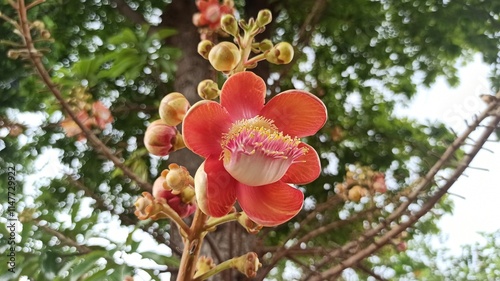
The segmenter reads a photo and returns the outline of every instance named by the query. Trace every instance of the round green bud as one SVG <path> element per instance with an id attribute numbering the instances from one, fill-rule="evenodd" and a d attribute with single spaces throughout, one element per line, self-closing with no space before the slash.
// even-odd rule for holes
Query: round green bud
<path id="1" fill-rule="evenodd" d="M 216 99 L 219 95 L 220 91 L 219 91 L 217 83 L 209 79 L 208 79 L 201 81 L 198 85 L 197 89 L 198 95 L 202 98 L 206 100 Z"/>
<path id="2" fill-rule="evenodd" d="M 233 15 L 229 14 L 225 14 L 221 19 L 221 27 L 224 31 L 233 36 L 237 36 L 239 32 L 239 29 L 238 24 L 236 19 Z"/>
<path id="3" fill-rule="evenodd" d="M 263 52 L 270 50 L 273 46 L 273 44 L 271 40 L 267 39 L 263 40 L 263 41 L 259 43 L 259 49 Z"/>
<path id="4" fill-rule="evenodd" d="M 219 71 L 226 72 L 230 71 L 235 68 L 238 64 L 240 60 L 240 51 L 238 47 L 233 43 L 225 41 L 220 43 L 216 45 L 211 49 L 209 53 L 208 58 L 211 64 L 215 69 Z"/>
<path id="5" fill-rule="evenodd" d="M 214 45 L 215 44 L 208 40 L 202 40 L 198 45 L 197 50 L 198 52 L 203 58 L 208 59 L 208 55 L 210 51 L 213 47 Z"/>
<path id="6" fill-rule="evenodd" d="M 272 63 L 277 64 L 286 64 L 290 63 L 293 58 L 294 52 L 292 45 L 287 42 L 281 42 L 277 44 L 271 49 L 269 51 L 265 56 L 266 60 Z"/>
<path id="7" fill-rule="evenodd" d="M 259 27 L 263 27 L 268 24 L 272 21 L 272 14 L 270 10 L 269 9 L 265 9 L 259 11 L 256 21 L 257 26 Z"/>

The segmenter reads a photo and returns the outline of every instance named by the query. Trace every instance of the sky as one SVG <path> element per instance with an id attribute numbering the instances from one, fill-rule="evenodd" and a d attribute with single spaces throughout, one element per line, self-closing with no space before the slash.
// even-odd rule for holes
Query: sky
<path id="1" fill-rule="evenodd" d="M 461 176 L 448 192 L 459 195 L 451 197 L 455 204 L 454 213 L 443 217 L 439 224 L 444 238 L 440 241 L 444 246 L 450 248 L 454 254 L 460 254 L 461 245 L 482 242 L 479 232 L 493 232 L 500 229 L 500 220 L 498 216 L 500 212 L 500 205 L 497 200 L 500 196 L 500 183 L 497 178 L 500 173 L 500 142 L 487 142 L 485 147 L 495 153 L 482 150 L 476 156 L 470 166 L 489 170 L 487 171 L 468 168 L 465 172 L 466 176 Z M 488 78 L 489 69 L 487 65 L 481 62 L 481 55 L 475 55 L 474 61 L 460 67 L 459 73 L 461 84 L 455 88 L 450 87 L 443 78 L 439 78 L 436 84 L 429 88 L 420 88 L 416 97 L 407 108 L 397 110 L 397 114 L 405 115 L 421 121 L 440 121 L 459 133 L 464 131 L 466 125 L 464 120 L 469 120 L 484 109 L 487 105 L 479 98 L 479 94 L 491 94 Z M 478 137 L 477 133 L 472 135 Z"/>

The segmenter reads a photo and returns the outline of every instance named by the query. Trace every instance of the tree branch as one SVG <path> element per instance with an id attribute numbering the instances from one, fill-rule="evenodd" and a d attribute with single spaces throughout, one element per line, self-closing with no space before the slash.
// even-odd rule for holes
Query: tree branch
<path id="1" fill-rule="evenodd" d="M 500 122 L 500 116 L 492 116 L 493 119 L 489 123 L 470 152 L 466 154 L 447 182 L 413 215 L 406 221 L 394 227 L 364 249 L 357 251 L 350 257 L 334 267 L 322 272 L 321 276 L 313 277 L 310 280 L 323 280 L 333 278 L 341 273 L 345 269 L 354 265 L 363 259 L 374 253 L 388 243 L 395 237 L 418 221 L 424 215 L 431 210 L 440 199 L 446 194 L 449 189 L 465 170 L 468 166 Z M 406 209 L 410 203 L 417 197 L 418 193 L 429 186 L 437 172 L 442 168 L 451 157 L 452 154 L 457 151 L 460 146 L 466 139 L 480 124 L 485 119 L 489 116 L 489 112 L 500 107 L 500 102 L 498 101 L 489 105 L 487 109 L 468 127 L 461 137 L 457 138 L 428 173 L 410 196 L 408 202 L 403 203 L 388 219 L 392 221 L 402 213 L 403 207 Z"/>
<path id="2" fill-rule="evenodd" d="M 86 246 L 78 243 L 75 240 L 68 237 L 62 233 L 54 229 L 53 229 L 46 225 L 40 225 L 40 221 L 35 219 L 34 222 L 35 220 L 36 225 L 44 231 L 54 236 L 60 240 L 62 244 L 72 247 L 75 247 L 77 251 L 81 254 L 86 254 L 91 252 L 92 250 Z"/>
<path id="3" fill-rule="evenodd" d="M 125 175 L 135 182 L 144 190 L 150 192 L 152 189 L 152 185 L 144 181 L 137 175 L 124 165 L 122 161 L 115 156 L 109 148 L 100 141 L 100 139 L 95 136 L 92 131 L 85 126 L 82 121 L 78 119 L 75 113 L 64 99 L 61 93 L 57 87 L 52 81 L 48 72 L 41 61 L 42 55 L 35 47 L 32 39 L 24 0 L 19 0 L 18 15 L 21 28 L 22 36 L 30 58 L 43 82 L 53 94 L 61 105 L 66 113 L 71 117 L 80 128 L 94 148 L 101 153 L 108 159 L 113 162 L 116 167 L 122 170 Z"/>

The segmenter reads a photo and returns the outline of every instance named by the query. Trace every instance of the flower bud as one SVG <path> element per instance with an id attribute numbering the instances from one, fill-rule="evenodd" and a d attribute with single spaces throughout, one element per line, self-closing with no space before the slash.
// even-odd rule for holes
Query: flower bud
<path id="1" fill-rule="evenodd" d="M 265 39 L 259 43 L 259 49 L 263 52 L 270 50 L 273 46 L 273 45 L 272 41 L 268 39 Z"/>
<path id="2" fill-rule="evenodd" d="M 20 52 L 16 50 L 9 50 L 7 53 L 7 57 L 11 59 L 18 59 L 20 55 Z"/>
<path id="3" fill-rule="evenodd" d="M 387 188 L 385 180 L 385 176 L 384 174 L 379 172 L 380 173 L 375 173 L 372 178 L 373 183 L 372 186 L 373 190 L 380 193 L 385 193 L 387 190 Z"/>
<path id="4" fill-rule="evenodd" d="M 193 179 L 190 175 L 188 170 L 184 167 L 173 163 L 169 165 L 168 169 L 164 170 L 161 175 L 166 179 L 164 186 L 172 190 L 172 194 L 178 194 L 184 189 L 188 187 L 193 185 Z"/>
<path id="5" fill-rule="evenodd" d="M 31 26 L 36 29 L 40 30 L 44 30 L 45 29 L 45 25 L 44 22 L 43 22 L 39 20 L 36 20 L 32 22 Z"/>
<path id="6" fill-rule="evenodd" d="M 51 35 L 49 31 L 44 29 L 44 30 L 41 31 L 41 37 L 44 39 L 48 39 L 52 36 Z"/>
<path id="7" fill-rule="evenodd" d="M 192 214 L 196 210 L 196 206 L 193 204 L 188 204 L 184 203 L 179 195 L 173 194 L 172 190 L 168 190 L 164 188 L 164 182 L 166 181 L 165 177 L 160 176 L 156 179 L 154 183 L 152 192 L 155 199 L 160 201 L 165 199 L 166 204 L 171 208 L 182 218 L 186 217 Z M 142 203 L 139 200 L 135 203 L 139 202 L 136 206 L 139 210 L 138 206 L 141 206 Z"/>
<path id="8" fill-rule="evenodd" d="M 215 263 L 214 263 L 212 258 L 210 257 L 202 256 L 197 260 L 196 267 L 196 271 L 195 278 L 207 272 L 215 267 Z"/>
<path id="9" fill-rule="evenodd" d="M 348 199 L 354 202 L 359 202 L 362 197 L 367 195 L 367 190 L 364 188 L 358 185 L 354 185 L 348 192 Z"/>
<path id="10" fill-rule="evenodd" d="M 153 212 L 154 206 L 154 199 L 152 195 L 146 192 L 142 193 L 143 197 L 138 198 L 134 204 L 136 208 L 135 212 L 134 213 L 140 220 L 144 220 L 150 217 L 150 216 Z"/>
<path id="11" fill-rule="evenodd" d="M 238 23 L 237 22 L 234 16 L 230 14 L 225 14 L 221 19 L 221 28 L 227 33 L 236 37 L 238 35 L 239 31 Z"/>
<path id="12" fill-rule="evenodd" d="M 164 123 L 170 126 L 176 126 L 182 122 L 190 106 L 189 102 L 182 93 L 174 92 L 165 96 L 161 101 L 159 109 L 159 113 L 161 118 Z"/>
<path id="13" fill-rule="evenodd" d="M 238 218 L 238 222 L 246 229 L 248 233 L 255 234 L 256 234 L 261 230 L 263 226 L 256 223 L 250 219 L 246 213 L 242 212 L 241 211 L 241 215 Z"/>
<path id="14" fill-rule="evenodd" d="M 256 273 L 258 269 L 262 266 L 259 261 L 257 254 L 253 252 L 250 252 L 246 254 L 237 258 L 236 259 L 234 265 L 235 268 L 242 273 L 247 277 L 252 278 L 256 276 Z"/>
<path id="15" fill-rule="evenodd" d="M 293 58 L 294 52 L 292 45 L 287 42 L 281 42 L 277 44 L 265 55 L 266 60 L 272 63 L 277 64 L 286 64 L 290 63 Z"/>
<path id="16" fill-rule="evenodd" d="M 176 128 L 172 126 L 167 125 L 161 120 L 156 120 L 150 124 L 146 130 L 144 138 L 144 142 L 145 146 L 150 153 L 157 156 L 165 156 L 174 150 L 178 141 L 178 133 Z"/>
<path id="17" fill-rule="evenodd" d="M 214 46 L 214 43 L 208 40 L 202 40 L 198 45 L 197 50 L 198 52 L 203 58 L 208 59 L 209 53 Z"/>
<path id="18" fill-rule="evenodd" d="M 408 247 L 406 242 L 404 241 L 402 241 L 398 243 L 396 247 L 399 252 L 403 252 L 407 250 Z"/>
<path id="19" fill-rule="evenodd" d="M 218 97 L 220 93 L 217 83 L 212 80 L 208 79 L 202 81 L 198 84 L 197 91 L 199 96 L 204 99 L 209 100 L 214 99 Z"/>
<path id="20" fill-rule="evenodd" d="M 238 64 L 240 60 L 240 51 L 238 47 L 233 43 L 225 41 L 220 43 L 216 45 L 210 50 L 208 58 L 211 64 L 215 69 L 219 71 L 226 72 L 230 71 L 235 68 Z"/>
<path id="21" fill-rule="evenodd" d="M 269 9 L 265 9 L 259 11 L 256 21 L 257 26 L 259 27 L 263 27 L 268 24 L 272 21 L 272 14 L 270 10 Z"/>

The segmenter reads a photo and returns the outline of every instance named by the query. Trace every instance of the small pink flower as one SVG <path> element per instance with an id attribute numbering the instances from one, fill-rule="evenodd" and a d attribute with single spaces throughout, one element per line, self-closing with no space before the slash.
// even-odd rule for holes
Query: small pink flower
<path id="1" fill-rule="evenodd" d="M 92 108 L 92 113 L 95 119 L 96 123 L 96 124 L 101 130 L 105 128 L 106 124 L 113 122 L 114 119 L 110 111 L 101 101 L 98 101 L 93 103 Z"/>
<path id="2" fill-rule="evenodd" d="M 236 200 L 251 220 L 263 226 L 274 226 L 286 222 L 299 212 L 303 204 L 304 193 L 288 184 L 305 184 L 313 181 L 319 176 L 321 169 L 318 155 L 312 147 L 302 142 L 299 138 L 315 134 L 326 122 L 326 109 L 322 101 L 308 92 L 296 90 L 287 91 L 277 95 L 265 105 L 266 89 L 264 81 L 252 72 L 241 72 L 231 76 L 221 89 L 220 104 L 213 101 L 200 101 L 189 110 L 184 120 L 183 126 L 184 140 L 187 147 L 206 159 L 195 176 L 195 189 L 199 207 L 210 216 L 219 217 L 228 213 L 232 208 Z"/>
<path id="3" fill-rule="evenodd" d="M 168 190 L 164 188 L 165 177 L 158 177 L 155 181 L 153 185 L 152 194 L 155 199 L 159 199 L 161 198 L 165 199 L 168 205 L 182 218 L 184 218 L 194 213 L 196 209 L 196 205 L 189 203 L 183 203 L 182 199 L 180 194 L 174 195 L 171 190 Z"/>
<path id="4" fill-rule="evenodd" d="M 200 13 L 196 13 L 193 17 L 193 24 L 200 27 L 209 25 L 208 26 L 210 29 L 215 30 L 219 29 L 220 25 L 220 21 L 221 17 L 225 14 L 232 14 L 234 10 L 232 6 L 228 3 L 220 4 L 218 0 L 197 0 L 196 4 Z"/>
<path id="5" fill-rule="evenodd" d="M 387 190 L 387 188 L 385 180 L 385 176 L 383 173 L 379 172 L 377 173 L 375 173 L 372 178 L 373 184 L 372 186 L 375 191 L 381 193 L 385 193 Z"/>
<path id="6" fill-rule="evenodd" d="M 67 137 L 69 137 L 78 136 L 78 140 L 82 140 L 85 139 L 83 132 L 76 122 L 70 117 L 66 117 L 61 123 L 61 126 L 64 130 Z M 85 111 L 81 111 L 76 114 L 79 121 L 83 123 L 83 125 L 90 129 L 94 124 L 95 122 L 94 118 L 90 118 L 87 112 Z"/>

